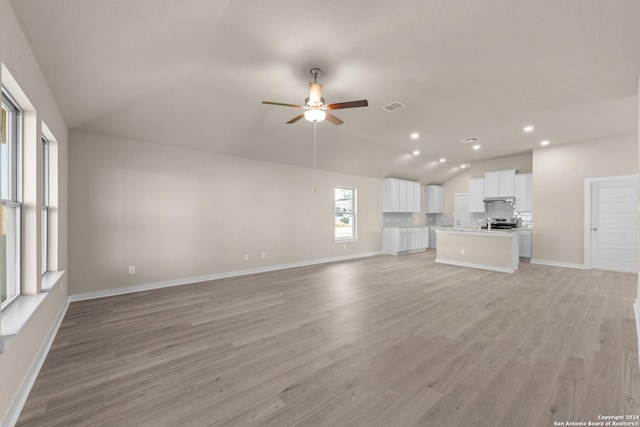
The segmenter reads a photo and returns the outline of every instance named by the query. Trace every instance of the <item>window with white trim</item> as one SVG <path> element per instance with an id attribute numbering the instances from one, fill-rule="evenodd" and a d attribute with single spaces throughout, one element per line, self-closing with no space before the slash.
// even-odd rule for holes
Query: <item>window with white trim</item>
<path id="1" fill-rule="evenodd" d="M 2 113 L 0 149 L 0 174 L 1 202 L 0 223 L 2 251 L 0 268 L 2 272 L 1 302 L 0 307 L 4 309 L 21 295 L 21 216 L 22 209 L 21 196 L 21 161 L 21 110 L 3 88 L 2 92 L 1 109 Z"/>
<path id="2" fill-rule="evenodd" d="M 49 143 L 46 138 L 42 137 L 42 188 L 41 237 L 41 274 L 45 274 L 48 270 L 48 240 L 49 196 Z"/>
<path id="3" fill-rule="evenodd" d="M 335 187 L 335 240 L 341 240 L 356 239 L 356 188 Z"/>

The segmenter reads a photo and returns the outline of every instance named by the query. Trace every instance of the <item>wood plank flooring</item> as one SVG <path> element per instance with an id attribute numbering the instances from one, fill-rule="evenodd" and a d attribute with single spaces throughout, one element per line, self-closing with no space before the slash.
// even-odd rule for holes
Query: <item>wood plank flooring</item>
<path id="1" fill-rule="evenodd" d="M 567 269 L 522 263 L 517 273 L 507 274 L 435 264 L 433 251 L 399 257 L 385 256 L 292 269 L 88 301 L 72 303 L 20 417 L 17 426 L 463 426 L 554 426 L 554 422 L 598 421 L 598 415 L 640 415 L 640 381 L 633 304 L 637 287 L 637 274 Z"/>

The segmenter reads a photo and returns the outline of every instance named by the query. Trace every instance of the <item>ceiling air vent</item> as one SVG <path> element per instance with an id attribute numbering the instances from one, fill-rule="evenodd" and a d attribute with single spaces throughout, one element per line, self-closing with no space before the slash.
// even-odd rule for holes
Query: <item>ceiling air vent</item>
<path id="1" fill-rule="evenodd" d="M 382 107 L 384 109 L 388 111 L 392 111 L 397 109 L 405 107 L 405 105 L 398 101 L 394 101 Z"/>
<path id="2" fill-rule="evenodd" d="M 475 137 L 471 137 L 467 138 L 461 139 L 458 141 L 464 144 L 473 143 L 475 143 L 479 141 L 479 138 Z"/>

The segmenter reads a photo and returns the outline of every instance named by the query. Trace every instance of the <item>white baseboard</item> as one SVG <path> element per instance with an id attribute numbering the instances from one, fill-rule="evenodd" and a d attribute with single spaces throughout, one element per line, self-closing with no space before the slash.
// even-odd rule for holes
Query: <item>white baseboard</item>
<path id="1" fill-rule="evenodd" d="M 382 251 L 320 259 L 287 264 L 283 264 L 221 273 L 179 279 L 117 288 L 92 292 L 70 295 L 68 300 L 73 302 L 126 294 L 169 287 L 196 283 L 254 274 L 313 265 L 354 259 L 368 257 L 382 254 Z"/>
<path id="2" fill-rule="evenodd" d="M 43 365 L 52 344 L 59 328 L 63 320 L 69 305 L 68 299 L 59 312 L 54 321 L 38 353 L 32 363 L 25 377 L 6 414 L 4 419 L 0 425 L 3 427 L 15 426 L 30 392 Z"/>
<path id="3" fill-rule="evenodd" d="M 640 299 L 637 298 L 634 303 L 634 309 L 636 321 L 636 325 L 637 341 L 638 351 L 639 361 L 640 363 Z"/>
<path id="4" fill-rule="evenodd" d="M 587 267 L 583 264 L 566 263 L 562 262 L 551 261 L 538 259 L 533 259 L 533 257 L 530 261 L 531 264 L 535 264 L 560 267 L 580 269 L 587 269 Z"/>

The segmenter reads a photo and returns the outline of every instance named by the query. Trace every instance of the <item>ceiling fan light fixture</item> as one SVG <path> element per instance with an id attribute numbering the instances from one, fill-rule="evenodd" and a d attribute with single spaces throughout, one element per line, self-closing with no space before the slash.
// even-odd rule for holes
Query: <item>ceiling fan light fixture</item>
<path id="1" fill-rule="evenodd" d="M 305 119 L 311 122 L 319 122 L 323 121 L 326 117 L 326 112 L 322 110 L 316 109 L 308 109 L 304 114 Z"/>

